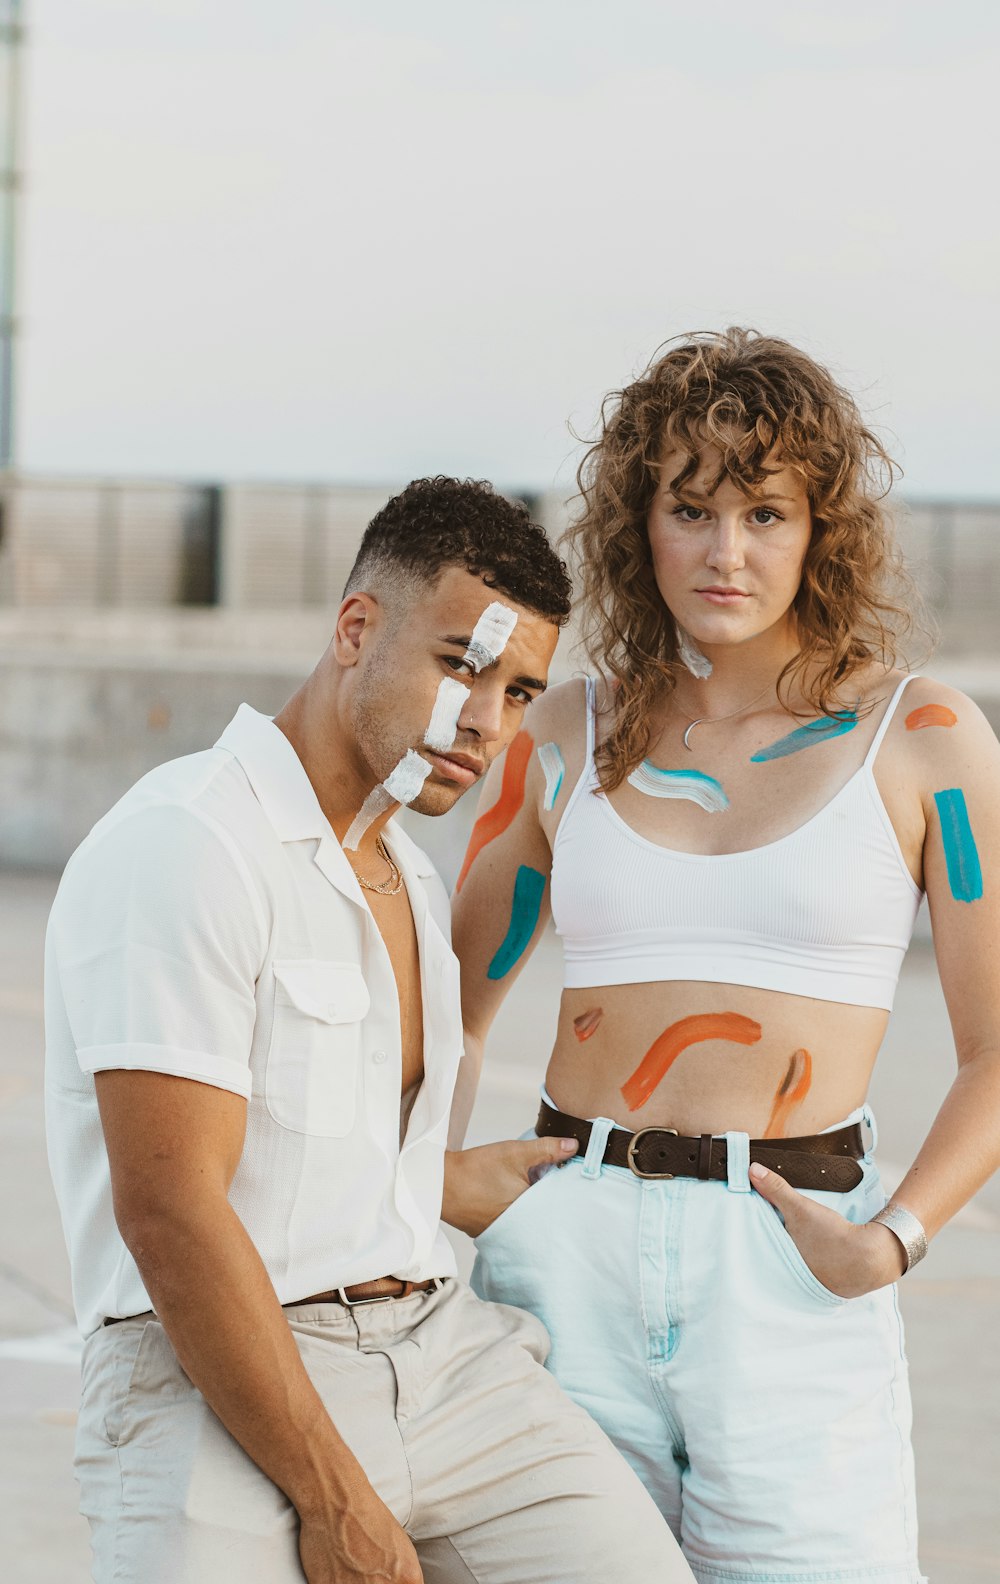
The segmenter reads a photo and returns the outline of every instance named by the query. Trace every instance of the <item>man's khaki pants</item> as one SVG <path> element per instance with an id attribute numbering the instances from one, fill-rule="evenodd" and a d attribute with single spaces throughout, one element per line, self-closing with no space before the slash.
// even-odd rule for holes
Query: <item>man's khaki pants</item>
<path id="1" fill-rule="evenodd" d="M 358 1458 L 374 1487 L 415 1543 L 427 1584 L 607 1584 L 620 1578 L 674 1584 L 692 1579 L 666 1524 L 638 1480 L 588 1415 L 570 1402 L 543 1367 L 549 1340 L 540 1322 L 516 1309 L 481 1301 L 452 1279 L 437 1291 L 348 1310 L 332 1303 L 285 1309 L 306 1368 L 340 1433 Z M 181 1369 L 161 1324 L 139 1317 L 98 1331 L 86 1342 L 76 1464 L 84 1513 L 90 1520 L 96 1584 L 295 1584 L 303 1578 L 297 1547 L 298 1517 L 288 1501 L 233 1440 Z M 248 1350 L 248 1380 L 255 1363 Z"/>

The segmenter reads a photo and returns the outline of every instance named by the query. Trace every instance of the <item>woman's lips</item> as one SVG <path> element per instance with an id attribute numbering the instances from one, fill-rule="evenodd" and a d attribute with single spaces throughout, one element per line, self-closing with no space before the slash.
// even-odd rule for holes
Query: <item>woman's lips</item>
<path id="1" fill-rule="evenodd" d="M 695 590 L 697 594 L 711 603 L 719 605 L 733 605 L 748 597 L 745 591 L 734 589 L 707 588 Z"/>

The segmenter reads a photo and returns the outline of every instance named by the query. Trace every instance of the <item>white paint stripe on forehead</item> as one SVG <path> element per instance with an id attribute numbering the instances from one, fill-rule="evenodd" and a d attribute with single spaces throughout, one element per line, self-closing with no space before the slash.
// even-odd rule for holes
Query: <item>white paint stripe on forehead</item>
<path id="1" fill-rule="evenodd" d="M 435 751 L 444 752 L 453 745 L 456 737 L 459 717 L 469 697 L 469 687 L 454 677 L 445 677 L 440 682 L 430 722 L 424 736 L 424 744 Z"/>
<path id="2" fill-rule="evenodd" d="M 486 667 L 495 663 L 504 650 L 518 620 L 517 613 L 501 602 L 493 601 L 483 612 L 476 624 L 465 657 L 474 667 L 477 673 Z"/>

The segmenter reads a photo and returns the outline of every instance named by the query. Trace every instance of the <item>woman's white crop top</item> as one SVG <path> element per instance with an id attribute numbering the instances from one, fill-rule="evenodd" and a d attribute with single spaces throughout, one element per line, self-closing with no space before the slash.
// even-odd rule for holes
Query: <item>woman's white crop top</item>
<path id="1" fill-rule="evenodd" d="M 661 847 L 630 829 L 601 791 L 595 763 L 595 685 L 587 681 L 587 756 L 584 769 L 567 802 L 554 839 L 551 896 L 555 926 L 564 943 L 566 988 L 677 980 L 732 983 L 842 1003 L 890 1009 L 922 894 L 909 872 L 873 775 L 874 759 L 908 680 L 907 676 L 894 693 L 862 766 L 829 802 L 795 831 L 757 848 L 719 855 L 701 855 Z"/>

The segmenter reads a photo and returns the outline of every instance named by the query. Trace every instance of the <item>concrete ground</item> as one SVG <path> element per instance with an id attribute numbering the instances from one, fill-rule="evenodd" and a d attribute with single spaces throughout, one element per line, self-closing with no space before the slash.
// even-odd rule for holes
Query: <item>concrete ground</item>
<path id="1" fill-rule="evenodd" d="M 55 882 L 50 876 L 0 875 L 0 1189 L 6 1209 L 0 1232 L 0 1575 L 8 1584 L 82 1584 L 89 1577 L 86 1526 L 77 1513 L 71 1462 L 78 1363 L 62 1237 L 45 1161 L 42 1097 L 41 941 Z M 933 1584 L 983 1584 L 1000 1579 L 1000 1442 L 1000 1373 L 996 1364 L 1000 1316 L 1000 1182 L 993 1182 L 936 1242 L 929 1257 L 902 1287 L 913 1377 L 924 1568 Z M 891 1184 L 913 1154 L 949 1080 L 953 1061 L 947 1020 L 929 947 L 920 942 L 910 951 L 872 1096 L 880 1117 L 883 1169 Z M 474 1142 L 520 1133 L 532 1120 L 537 1083 L 554 1023 L 559 970 L 556 943 L 549 937 L 526 971 L 500 1019 L 474 1124 Z"/>

